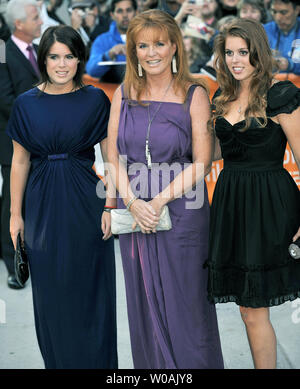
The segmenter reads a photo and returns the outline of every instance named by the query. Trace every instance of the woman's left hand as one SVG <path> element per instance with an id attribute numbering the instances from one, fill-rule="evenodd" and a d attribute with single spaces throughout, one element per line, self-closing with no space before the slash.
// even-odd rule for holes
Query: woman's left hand
<path id="1" fill-rule="evenodd" d="M 153 208 L 155 211 L 157 216 L 159 217 L 161 215 L 162 209 L 165 204 L 162 200 L 162 199 L 158 197 L 154 197 L 149 203 Z M 152 232 L 156 232 L 156 231 L 155 227 L 152 231 Z"/>
<path id="2" fill-rule="evenodd" d="M 293 242 L 295 242 L 300 236 L 300 226 L 297 232 L 293 238 Z"/>
<path id="3" fill-rule="evenodd" d="M 102 239 L 105 240 L 109 239 L 112 235 L 111 230 L 111 216 L 109 212 L 103 211 L 102 215 L 101 224 L 101 228 L 104 235 Z"/>

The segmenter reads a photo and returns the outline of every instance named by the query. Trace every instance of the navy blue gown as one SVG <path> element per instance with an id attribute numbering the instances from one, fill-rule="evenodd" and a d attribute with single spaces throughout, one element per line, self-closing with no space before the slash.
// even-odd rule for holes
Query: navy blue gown
<path id="1" fill-rule="evenodd" d="M 106 138 L 110 103 L 104 92 L 89 85 L 74 92 L 58 95 L 52 95 L 44 93 L 35 88 L 19 96 L 15 103 L 7 130 L 9 135 L 31 153 L 31 166 L 25 194 L 25 246 L 29 257 L 36 329 L 38 341 L 46 368 L 63 369 L 78 369 L 117 368 L 115 288 L 115 269 L 113 239 L 102 241 L 101 217 L 105 200 L 96 196 L 96 186 L 100 181 L 92 169 L 94 158 L 94 145 Z"/>

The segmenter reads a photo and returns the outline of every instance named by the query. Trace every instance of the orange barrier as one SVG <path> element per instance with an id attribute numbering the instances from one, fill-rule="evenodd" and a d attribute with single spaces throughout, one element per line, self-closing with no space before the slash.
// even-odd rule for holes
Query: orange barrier
<path id="1" fill-rule="evenodd" d="M 100 82 L 98 78 L 91 77 L 90 75 L 84 73 L 83 78 L 83 83 L 86 85 L 92 85 L 97 88 L 102 89 L 111 101 L 114 93 L 117 88 L 119 85 L 118 84 L 108 83 L 104 83 Z M 92 168 L 98 176 L 104 183 L 105 185 L 105 177 L 97 173 L 97 172 L 96 168 L 95 163 Z"/>
<path id="2" fill-rule="evenodd" d="M 294 158 L 289 146 L 288 144 L 285 153 L 284 166 L 289 172 L 293 178 L 300 189 L 300 177 L 297 165 Z M 215 185 L 219 174 L 223 167 L 223 161 L 222 160 L 213 162 L 211 172 L 206 178 L 209 199 L 211 203 L 211 201 Z M 114 92 L 119 85 L 118 84 L 104 83 L 101 82 L 97 79 L 85 74 L 83 78 L 84 83 L 93 85 L 98 88 L 101 88 L 111 100 Z M 283 73 L 275 74 L 275 78 L 281 81 L 285 80 L 289 80 L 295 84 L 296 86 L 300 88 L 300 76 L 293 74 Z M 204 79 L 209 89 L 210 100 L 211 99 L 218 87 L 218 83 L 214 81 L 209 77 L 201 74 L 196 76 Z"/>
<path id="3" fill-rule="evenodd" d="M 218 88 L 218 83 L 207 76 L 202 74 L 197 74 L 198 79 L 199 78 L 203 78 L 209 90 L 209 96 L 211 100 L 215 93 Z"/>
<path id="4" fill-rule="evenodd" d="M 274 78 L 281 81 L 288 80 L 292 82 L 298 87 L 300 88 L 300 76 L 293 73 L 279 73 L 274 76 Z"/>
<path id="5" fill-rule="evenodd" d="M 88 85 L 89 84 L 102 89 L 106 93 L 111 101 L 113 95 L 119 84 L 107 83 L 102 82 L 97 78 L 92 77 L 87 74 L 84 74 L 83 79 L 84 84 Z M 281 81 L 285 80 L 289 80 L 294 83 L 298 87 L 300 87 L 300 76 L 290 73 L 281 73 L 274 76 L 276 79 Z M 200 74 L 196 76 L 204 79 L 209 89 L 210 98 L 212 98 L 214 94 L 218 87 L 218 83 L 207 76 Z"/>
<path id="6" fill-rule="evenodd" d="M 98 78 L 96 78 L 92 77 L 87 74 L 84 74 L 83 79 L 83 83 L 86 85 L 92 85 L 103 90 L 110 100 L 111 102 L 114 93 L 117 88 L 119 85 L 120 84 L 108 83 L 100 82 Z"/>
<path id="7" fill-rule="evenodd" d="M 117 88 L 119 84 L 110 83 L 106 83 L 102 82 L 97 78 L 92 77 L 87 74 L 84 74 L 83 79 L 84 84 L 87 85 L 92 85 L 103 90 L 111 101 L 114 93 Z M 218 87 L 218 83 L 207 76 L 201 74 L 196 76 L 204 79 L 209 90 L 209 93 L 211 99 Z"/>

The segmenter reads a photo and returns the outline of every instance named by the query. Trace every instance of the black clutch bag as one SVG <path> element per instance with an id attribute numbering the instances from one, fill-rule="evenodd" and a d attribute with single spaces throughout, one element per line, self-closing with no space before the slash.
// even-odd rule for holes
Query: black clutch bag
<path id="1" fill-rule="evenodd" d="M 18 283 L 23 287 L 28 279 L 29 277 L 29 268 L 27 256 L 22 242 L 21 238 L 19 233 L 17 237 L 16 249 L 15 253 L 14 258 L 15 276 Z"/>
<path id="2" fill-rule="evenodd" d="M 292 258 L 296 259 L 300 259 L 300 239 L 299 237 L 296 241 L 291 244 L 290 243 L 289 249 L 289 253 Z"/>

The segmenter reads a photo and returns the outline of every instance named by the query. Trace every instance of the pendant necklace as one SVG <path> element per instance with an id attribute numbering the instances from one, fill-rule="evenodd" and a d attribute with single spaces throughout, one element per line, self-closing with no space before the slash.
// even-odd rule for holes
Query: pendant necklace
<path id="1" fill-rule="evenodd" d="M 146 139 L 145 148 L 145 153 L 147 164 L 148 169 L 151 169 L 152 167 L 152 162 L 150 149 L 149 145 L 149 141 L 150 131 L 152 123 L 162 104 L 173 81 L 173 79 L 172 79 L 167 88 L 157 108 L 152 117 L 151 119 L 150 114 L 150 102 L 149 104 L 147 108 L 148 108 L 148 123 Z"/>
<path id="2" fill-rule="evenodd" d="M 239 106 L 238 111 L 238 113 L 241 113 L 241 106 Z"/>

